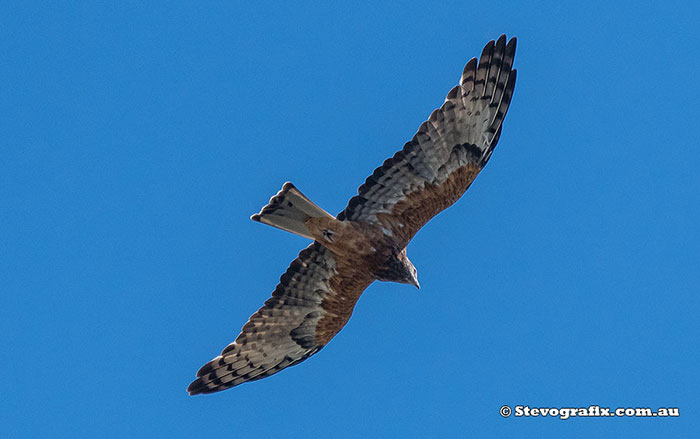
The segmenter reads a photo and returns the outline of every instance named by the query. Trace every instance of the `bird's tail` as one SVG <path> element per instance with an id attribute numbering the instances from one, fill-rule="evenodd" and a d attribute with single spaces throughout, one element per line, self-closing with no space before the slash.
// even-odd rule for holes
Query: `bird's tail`
<path id="1" fill-rule="evenodd" d="M 262 208 L 260 212 L 251 216 L 252 220 L 273 226 L 310 239 L 314 239 L 306 224 L 307 221 L 312 218 L 322 218 L 327 217 L 333 219 L 334 217 L 319 207 L 297 189 L 291 182 L 287 182 L 277 194 L 271 198 L 268 204 Z"/>

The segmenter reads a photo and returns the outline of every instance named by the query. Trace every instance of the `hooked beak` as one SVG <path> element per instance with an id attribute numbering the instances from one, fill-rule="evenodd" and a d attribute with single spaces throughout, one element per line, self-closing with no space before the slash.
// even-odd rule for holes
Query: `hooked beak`
<path id="1" fill-rule="evenodd" d="M 411 280 L 410 284 L 414 286 L 419 290 L 420 290 L 420 285 L 418 281 L 417 276 L 413 276 Z"/>

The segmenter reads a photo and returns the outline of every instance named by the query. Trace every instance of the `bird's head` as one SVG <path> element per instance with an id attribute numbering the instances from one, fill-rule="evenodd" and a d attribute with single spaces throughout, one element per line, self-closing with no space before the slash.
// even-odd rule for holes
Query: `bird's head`
<path id="1" fill-rule="evenodd" d="M 420 285 L 418 281 L 416 268 L 407 257 L 405 247 L 401 252 L 393 253 L 392 257 L 386 262 L 386 265 L 382 266 L 375 274 L 378 280 L 383 281 L 410 284 L 420 289 Z"/>

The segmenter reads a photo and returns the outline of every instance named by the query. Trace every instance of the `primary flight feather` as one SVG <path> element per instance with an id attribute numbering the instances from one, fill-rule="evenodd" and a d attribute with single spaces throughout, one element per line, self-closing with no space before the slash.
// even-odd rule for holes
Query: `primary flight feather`
<path id="1" fill-rule="evenodd" d="M 474 58 L 467 63 L 459 83 L 449 92 L 443 105 L 434 111 L 405 146 L 370 175 L 342 212 L 335 217 L 317 206 L 290 183 L 286 183 L 277 195 L 252 219 L 314 240 L 289 266 L 272 295 L 258 311 L 251 316 L 236 339 L 218 356 L 204 365 L 188 388 L 191 395 L 221 391 L 245 382 L 261 379 L 303 361 L 323 348 L 347 323 L 361 294 L 375 280 L 405 283 L 419 287 L 416 270 L 406 255 L 406 246 L 419 229 L 433 217 L 459 199 L 488 161 L 498 141 L 515 86 L 516 70 L 512 68 L 516 45 L 516 38 L 507 41 L 504 34 L 496 42 L 489 41 L 478 60 Z"/>

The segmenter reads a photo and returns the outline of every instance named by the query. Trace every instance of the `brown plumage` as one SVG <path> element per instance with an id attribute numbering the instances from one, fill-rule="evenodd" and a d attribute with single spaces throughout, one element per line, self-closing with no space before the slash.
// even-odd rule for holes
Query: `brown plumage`
<path id="1" fill-rule="evenodd" d="M 303 361 L 324 347 L 347 323 L 361 294 L 375 280 L 407 283 L 419 287 L 415 268 L 406 256 L 406 246 L 419 229 L 438 213 L 450 206 L 462 196 L 488 161 L 498 141 L 514 88 L 516 72 L 512 67 L 516 44 L 515 37 L 507 43 L 505 35 L 486 45 L 479 60 L 473 59 L 467 63 L 459 84 L 448 93 L 445 103 L 422 124 L 413 139 L 370 175 L 337 218 L 318 207 L 288 182 L 253 219 L 314 240 L 290 265 L 270 298 L 248 321 L 235 341 L 197 372 L 197 378 L 188 388 L 189 394 L 212 393 L 269 376 L 285 368 Z"/>

